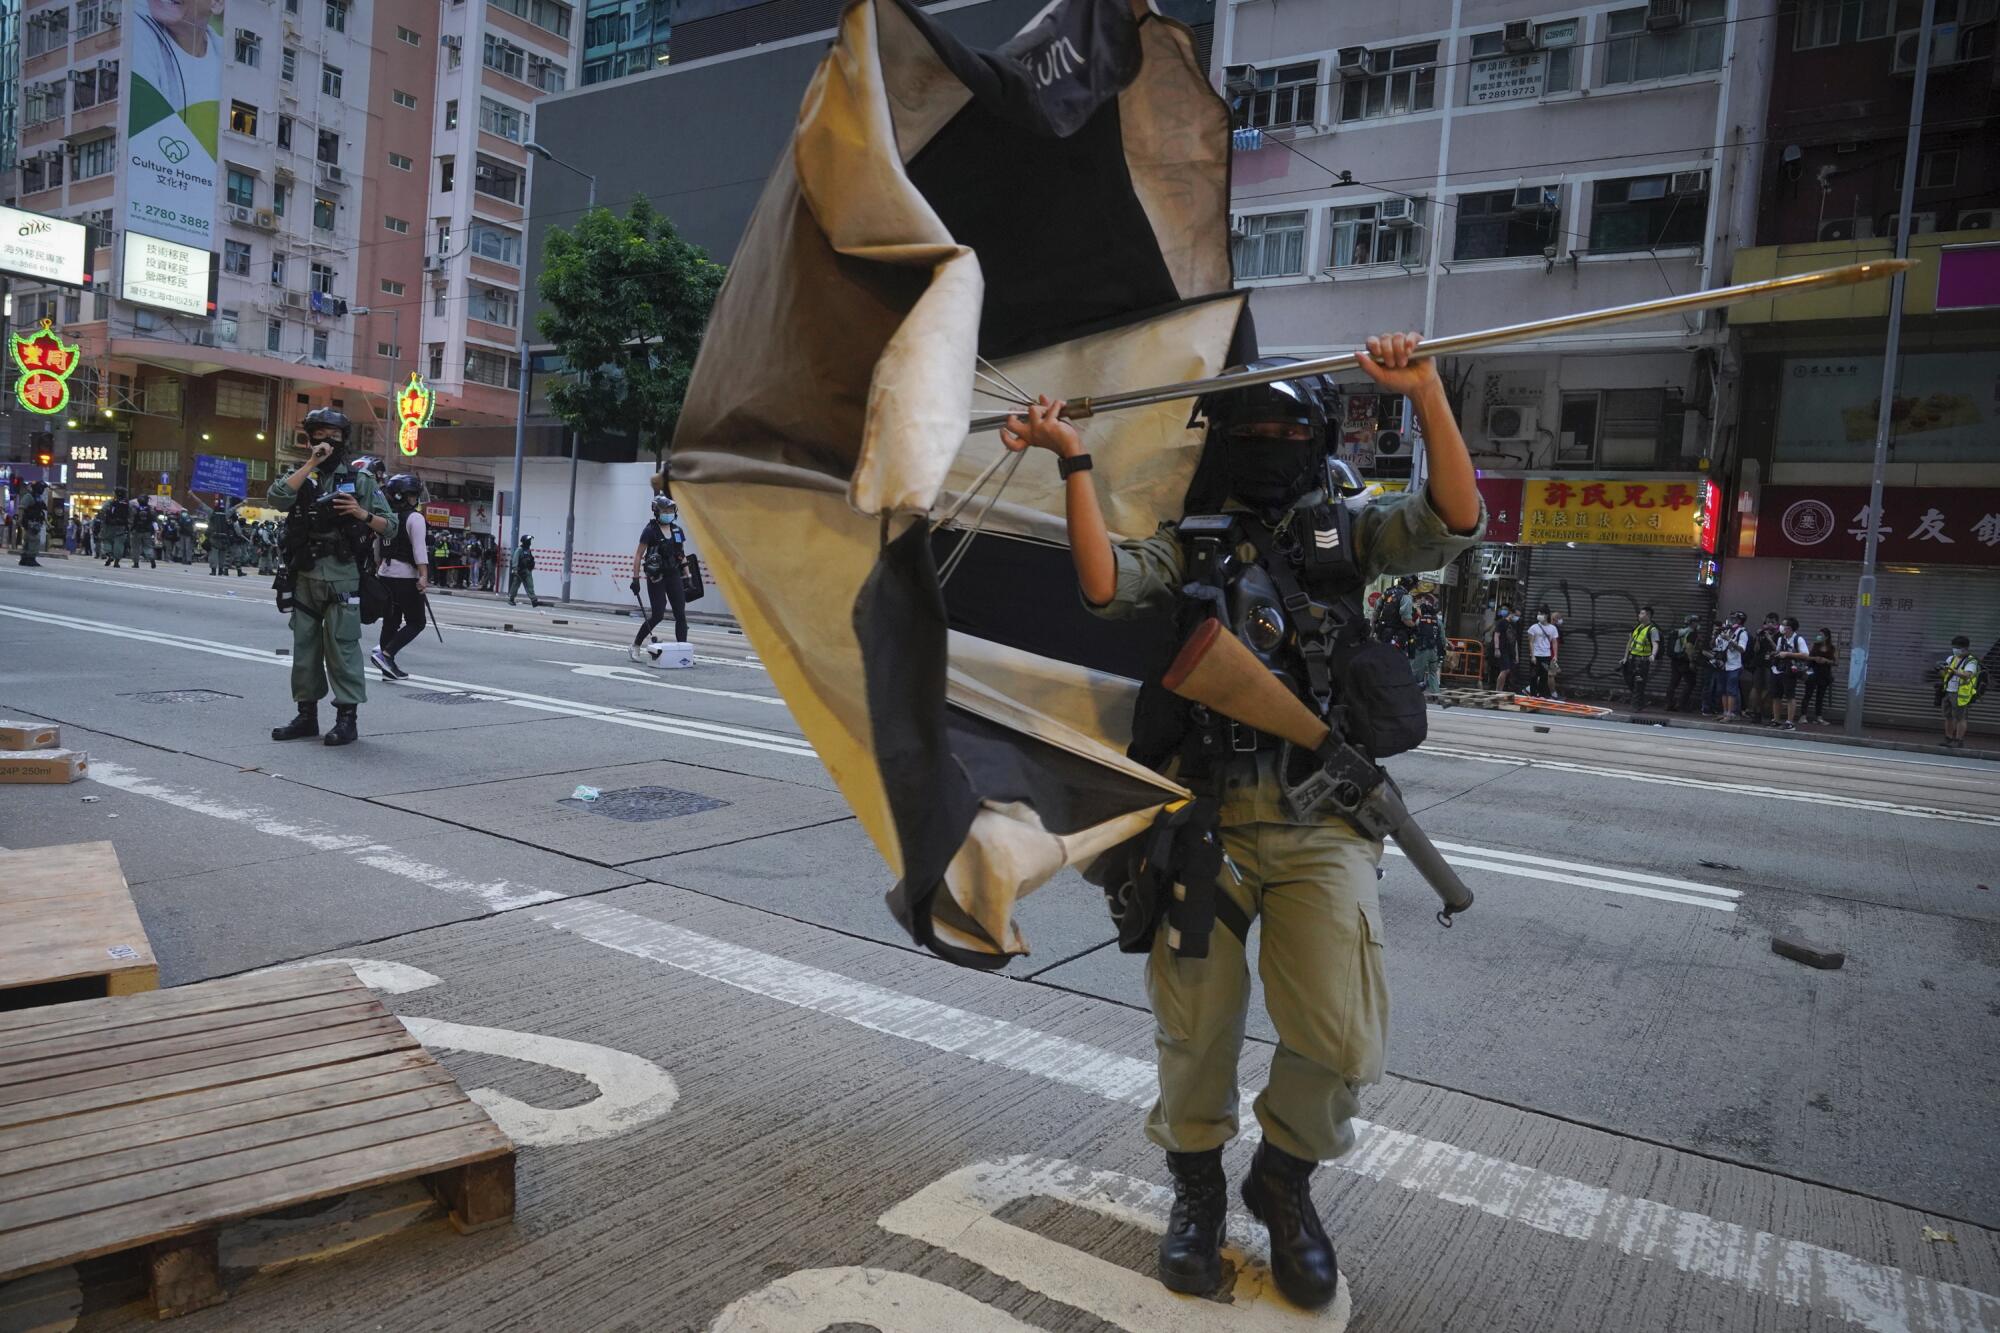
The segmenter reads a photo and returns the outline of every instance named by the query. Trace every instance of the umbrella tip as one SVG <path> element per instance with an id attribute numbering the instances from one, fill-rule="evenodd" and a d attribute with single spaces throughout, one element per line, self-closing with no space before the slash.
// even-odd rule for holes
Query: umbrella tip
<path id="1" fill-rule="evenodd" d="M 1863 262 L 1852 266 L 1855 281 L 1867 281 L 1890 277 L 1918 266 L 1919 261 L 1913 258 L 1890 258 Z"/>

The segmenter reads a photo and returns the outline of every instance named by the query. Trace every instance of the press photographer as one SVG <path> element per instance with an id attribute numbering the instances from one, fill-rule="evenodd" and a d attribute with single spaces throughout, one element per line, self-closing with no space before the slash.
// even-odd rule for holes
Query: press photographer
<path id="1" fill-rule="evenodd" d="M 282 540 L 282 567 L 276 579 L 279 609 L 289 611 L 293 639 L 292 692 L 298 711 L 289 723 L 272 731 L 273 741 L 305 738 L 320 734 L 317 703 L 332 689 L 336 718 L 323 743 L 342 746 L 356 739 L 356 713 L 366 696 L 360 637 L 362 614 L 359 604 L 364 572 L 372 579 L 374 537 L 392 529 L 393 517 L 374 478 L 348 461 L 351 424 L 343 412 L 319 407 L 306 416 L 301 434 L 311 453 L 306 462 L 268 489 L 269 505 L 287 514 Z"/>

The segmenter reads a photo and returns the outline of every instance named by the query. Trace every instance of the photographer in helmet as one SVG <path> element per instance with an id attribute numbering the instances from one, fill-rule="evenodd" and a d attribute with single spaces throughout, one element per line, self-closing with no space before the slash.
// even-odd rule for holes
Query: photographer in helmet
<path id="1" fill-rule="evenodd" d="M 1157 1023 L 1159 1093 L 1145 1130 L 1167 1153 L 1176 1196 L 1159 1252 L 1159 1277 L 1171 1290 L 1199 1294 L 1215 1289 L 1228 1199 L 1221 1148 L 1238 1134 L 1239 1059 L 1250 991 L 1243 934 L 1262 915 L 1260 970 L 1279 1044 L 1255 1112 L 1264 1134 L 1241 1191 L 1250 1211 L 1268 1226 L 1276 1285 L 1294 1304 L 1319 1309 L 1337 1293 L 1337 1260 L 1309 1191 L 1316 1166 L 1354 1147 L 1358 1088 L 1381 1077 L 1389 1021 L 1376 876 L 1384 846 L 1320 804 L 1299 811 L 1282 740 L 1179 699 L 1155 677 L 1141 692 L 1132 757 L 1171 772 L 1215 812 L 1226 872 L 1213 875 L 1212 912 L 1222 928 L 1207 933 L 1204 956 L 1185 951 L 1186 929 L 1152 928 L 1146 983 Z M 1045 448 L 1061 459 L 1071 551 L 1083 599 L 1093 612 L 1116 620 L 1169 611 L 1189 630 L 1216 614 L 1304 705 L 1375 760 L 1420 741 L 1425 711 L 1404 657 L 1368 636 L 1365 588 L 1379 574 L 1440 568 L 1481 537 L 1486 522 L 1471 463 L 1434 364 L 1417 358 L 1418 334 L 1371 337 L 1359 366 L 1385 391 L 1414 400 L 1431 463 L 1427 489 L 1364 502 L 1339 483 L 1319 381 L 1291 381 L 1203 399 L 1209 434 L 1182 520 L 1146 538 L 1112 545 L 1079 433 L 1046 398 L 1001 430 L 1008 449 Z"/>
<path id="2" fill-rule="evenodd" d="M 268 502 L 287 515 L 283 538 L 284 566 L 277 578 L 280 609 L 289 609 L 293 637 L 291 690 L 298 709 L 292 721 L 271 731 L 275 741 L 319 735 L 317 702 L 332 689 L 337 717 L 323 743 L 342 746 L 356 739 L 356 711 L 366 697 L 360 641 L 361 624 L 358 597 L 363 562 L 373 562 L 373 537 L 391 530 L 395 520 L 373 477 L 350 466 L 347 457 L 352 428 L 346 415 L 330 407 L 308 412 L 300 433 L 310 452 L 306 461 L 268 489 Z"/>
<path id="3" fill-rule="evenodd" d="M 426 626 L 426 596 L 430 573 L 426 520 L 421 508 L 426 492 L 421 479 L 411 474 L 398 474 L 386 482 L 382 491 L 395 515 L 394 535 L 380 542 L 380 578 L 388 598 L 381 620 L 379 644 L 369 655 L 387 679 L 407 677 L 397 660 L 399 652 L 418 637 Z"/>

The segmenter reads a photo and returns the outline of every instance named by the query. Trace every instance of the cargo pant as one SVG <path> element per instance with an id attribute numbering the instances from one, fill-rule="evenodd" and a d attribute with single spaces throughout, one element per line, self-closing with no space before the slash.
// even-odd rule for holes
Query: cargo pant
<path id="1" fill-rule="evenodd" d="M 126 556 L 129 543 L 129 531 L 125 529 L 107 529 L 105 533 L 106 564 L 116 567 Z"/>
<path id="2" fill-rule="evenodd" d="M 350 572 L 325 579 L 313 573 L 301 574 L 295 580 L 290 624 L 293 635 L 291 693 L 296 702 L 317 702 L 331 690 L 336 705 L 357 705 L 367 701 L 362 656 L 360 610 L 356 595 L 359 585 L 358 574 Z"/>
<path id="3" fill-rule="evenodd" d="M 1333 1160 L 1353 1148 L 1358 1089 L 1382 1076 L 1389 1017 L 1377 875 L 1382 847 L 1335 826 L 1246 823 L 1223 828 L 1224 852 L 1243 877 L 1237 884 L 1226 866 L 1221 885 L 1252 918 L 1262 918 L 1258 960 L 1266 1007 L 1279 1038 L 1266 1086 L 1253 1107 L 1266 1138 L 1283 1151 L 1309 1161 Z M 1205 959 L 1177 958 L 1160 930 L 1148 963 L 1147 987 L 1156 1022 L 1160 1094 L 1147 1119 L 1147 1136 L 1168 1151 L 1198 1153 L 1234 1139 L 1239 1127 L 1238 1067 L 1251 991 L 1244 943 L 1218 921 Z"/>
<path id="4" fill-rule="evenodd" d="M 20 548 L 20 559 L 23 564 L 34 563 L 42 545 L 43 531 L 41 525 L 35 524 L 23 525 Z"/>
<path id="5" fill-rule="evenodd" d="M 535 591 L 532 571 L 526 571 L 516 568 L 510 574 L 508 594 L 509 603 L 514 604 L 519 593 L 525 590 L 532 604 L 538 600 Z"/>

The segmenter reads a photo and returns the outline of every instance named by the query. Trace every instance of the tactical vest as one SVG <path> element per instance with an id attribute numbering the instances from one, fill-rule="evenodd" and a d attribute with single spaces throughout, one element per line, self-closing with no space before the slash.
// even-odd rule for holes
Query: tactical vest
<path id="1" fill-rule="evenodd" d="M 396 561 L 413 566 L 418 563 L 409 530 L 408 521 L 414 511 L 399 511 L 396 516 L 394 535 L 384 545 L 384 559 Z"/>

